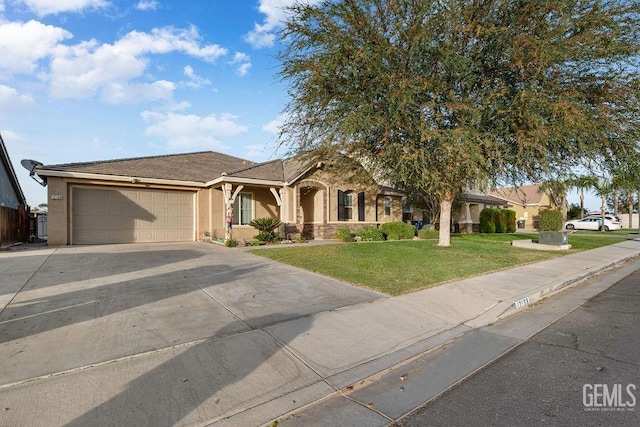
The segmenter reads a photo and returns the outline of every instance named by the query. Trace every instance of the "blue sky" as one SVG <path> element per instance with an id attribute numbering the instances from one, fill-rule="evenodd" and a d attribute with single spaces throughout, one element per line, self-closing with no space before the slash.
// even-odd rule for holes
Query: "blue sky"
<path id="1" fill-rule="evenodd" d="M 256 161 L 266 161 L 280 156 L 275 145 L 281 113 L 287 101 L 286 88 L 277 78 L 278 63 L 275 57 L 280 48 L 276 35 L 282 19 L 282 7 L 292 4 L 294 0 L 0 0 L 0 130 L 29 204 L 33 206 L 46 202 L 46 190 L 30 179 L 27 171 L 20 166 L 20 159 L 29 158 L 48 164 L 65 163 L 212 150 Z M 597 207 L 598 201 L 586 205 Z"/>
<path id="2" fill-rule="evenodd" d="M 32 158 L 47 164 L 64 163 L 210 150 L 217 151 L 257 161 L 265 161 L 279 156 L 275 149 L 278 120 L 286 102 L 286 89 L 276 78 L 278 63 L 275 58 L 279 48 L 276 35 L 282 15 L 281 8 L 293 0 L 0 0 L 0 130 L 28 201 L 33 206 L 46 202 L 46 191 L 28 177 L 28 172 L 18 164 L 22 158 Z"/>

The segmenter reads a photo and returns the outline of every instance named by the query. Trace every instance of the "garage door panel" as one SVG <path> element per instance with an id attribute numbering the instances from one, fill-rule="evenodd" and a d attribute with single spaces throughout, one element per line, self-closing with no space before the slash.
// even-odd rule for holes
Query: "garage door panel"
<path id="1" fill-rule="evenodd" d="M 76 187 L 73 191 L 72 212 L 72 244 L 126 243 L 173 241 L 194 241 L 194 229 L 193 192 L 189 192 L 114 188 L 105 189 Z"/>

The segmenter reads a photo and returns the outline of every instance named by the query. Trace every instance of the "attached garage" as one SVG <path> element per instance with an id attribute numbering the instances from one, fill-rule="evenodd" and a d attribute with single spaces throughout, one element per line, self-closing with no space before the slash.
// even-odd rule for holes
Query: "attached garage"
<path id="1" fill-rule="evenodd" d="M 183 191 L 118 187 L 90 187 L 78 186 L 71 188 L 71 244 L 101 244 L 126 243 L 195 241 L 194 213 L 195 192 Z"/>

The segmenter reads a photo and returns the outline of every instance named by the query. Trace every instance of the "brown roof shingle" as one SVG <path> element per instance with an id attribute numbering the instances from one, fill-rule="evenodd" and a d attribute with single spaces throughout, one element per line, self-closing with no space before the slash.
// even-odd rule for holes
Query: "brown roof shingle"
<path id="1" fill-rule="evenodd" d="M 539 185 L 535 184 L 525 185 L 519 187 L 513 187 L 501 188 L 491 191 L 489 195 L 521 205 L 531 205 L 540 204 L 544 194 Z"/>
<path id="2" fill-rule="evenodd" d="M 123 159 L 51 165 L 45 165 L 39 170 L 47 170 L 84 173 L 143 178 L 163 179 L 181 181 L 207 182 L 220 177 L 222 173 L 245 168 L 249 165 L 255 165 L 256 163 L 243 159 L 216 152 L 202 152 Z"/>

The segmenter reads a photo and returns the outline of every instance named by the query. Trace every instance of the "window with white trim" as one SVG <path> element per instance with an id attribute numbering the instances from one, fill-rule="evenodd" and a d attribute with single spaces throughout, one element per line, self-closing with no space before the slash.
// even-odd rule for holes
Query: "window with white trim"
<path id="1" fill-rule="evenodd" d="M 253 218 L 253 193 L 244 193 L 240 192 L 236 197 L 233 207 L 233 225 L 248 225 Z"/>
<path id="2" fill-rule="evenodd" d="M 384 214 L 385 216 L 389 216 L 391 215 L 392 207 L 392 201 L 391 197 L 385 197 L 384 202 Z"/>
<path id="3" fill-rule="evenodd" d="M 354 194 L 346 192 L 348 193 L 344 193 L 344 220 L 349 221 L 353 219 L 353 195 Z"/>

